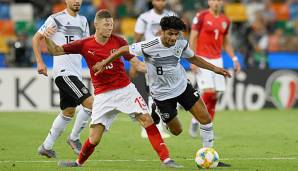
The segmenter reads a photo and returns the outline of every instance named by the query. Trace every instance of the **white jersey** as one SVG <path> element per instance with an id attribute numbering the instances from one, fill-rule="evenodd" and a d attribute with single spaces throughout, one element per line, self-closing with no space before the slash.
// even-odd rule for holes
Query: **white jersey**
<path id="1" fill-rule="evenodd" d="M 160 24 L 161 18 L 163 18 L 165 16 L 175 16 L 177 15 L 173 12 L 168 10 L 164 10 L 162 14 L 158 14 L 153 10 L 155 9 L 153 9 L 141 14 L 138 18 L 135 27 L 135 32 L 140 34 L 144 34 L 144 35 L 145 40 L 153 39 L 154 37 L 159 36 L 158 34 L 161 30 Z"/>
<path id="2" fill-rule="evenodd" d="M 41 27 L 38 31 L 39 33 L 43 34 L 46 28 L 55 26 L 57 28 L 57 32 L 53 36 L 51 39 L 58 45 L 66 44 L 76 40 L 80 40 L 81 39 L 89 36 L 90 34 L 89 30 L 89 26 L 86 18 L 77 14 L 75 17 L 68 14 L 69 13 L 65 10 L 58 13 L 53 14 L 47 18 L 46 22 Z M 53 77 L 55 78 L 59 76 L 67 76 L 71 75 L 76 76 L 80 79 L 82 78 L 82 56 L 78 54 L 69 54 L 67 55 L 62 55 L 58 57 L 54 57 L 53 62 Z"/>
<path id="3" fill-rule="evenodd" d="M 160 37 L 157 37 L 148 41 L 144 41 L 130 45 L 129 48 L 130 53 L 137 56 L 144 56 L 147 67 L 147 71 L 149 84 L 150 92 L 153 98 L 161 101 L 164 100 L 173 98 L 178 96 L 184 92 L 186 88 L 187 84 L 186 71 L 180 63 L 180 57 L 189 58 L 194 57 L 194 53 L 189 47 L 187 40 L 182 39 L 178 39 L 175 45 L 169 48 L 164 46 L 161 41 Z"/>

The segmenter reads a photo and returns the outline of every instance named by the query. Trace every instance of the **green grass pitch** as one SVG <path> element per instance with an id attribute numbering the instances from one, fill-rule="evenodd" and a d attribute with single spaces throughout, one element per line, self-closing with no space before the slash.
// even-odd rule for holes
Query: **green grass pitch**
<path id="1" fill-rule="evenodd" d="M 52 122 L 56 115 L 55 113 L 2 112 L 0 112 L 0 171 L 16 170 L 25 171 L 58 170 L 78 170 L 83 171 L 88 170 L 93 171 L 97 170 L 102 171 L 152 171 L 173 170 L 161 166 L 157 156 L 146 139 L 140 138 L 140 129 L 137 123 L 132 122 L 130 118 L 123 114 L 119 114 L 110 131 L 104 135 L 102 141 L 83 168 L 57 168 L 57 160 L 69 160 L 77 158 L 66 143 L 67 136 L 69 135 L 73 121 L 58 140 L 54 147 L 59 159 L 49 159 L 37 155 L 37 148 L 43 141 L 48 132 Z M 217 168 L 213 170 L 275 171 L 298 170 L 298 109 L 284 111 L 272 110 L 266 110 L 251 112 L 243 111 L 223 111 L 217 112 L 216 119 L 214 123 L 215 135 L 216 135 L 215 148 L 219 154 L 222 161 L 232 164 L 232 168 Z M 171 157 L 185 166 L 183 169 L 173 169 L 176 170 L 198 170 L 195 165 L 194 160 L 194 156 L 196 152 L 201 146 L 201 142 L 199 138 L 195 139 L 190 138 L 188 134 L 188 128 L 191 116 L 187 112 L 180 110 L 179 116 L 183 124 L 184 132 L 177 137 L 172 136 L 171 138 L 165 140 L 171 152 Z M 87 138 L 88 132 L 86 128 L 83 133 L 81 139 L 83 141 Z"/>

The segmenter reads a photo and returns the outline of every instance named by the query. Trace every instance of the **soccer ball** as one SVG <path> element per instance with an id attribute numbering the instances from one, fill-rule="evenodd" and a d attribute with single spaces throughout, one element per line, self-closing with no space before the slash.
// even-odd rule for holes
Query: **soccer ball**
<path id="1" fill-rule="evenodd" d="M 219 160 L 219 156 L 217 152 L 212 148 L 204 148 L 206 147 L 199 149 L 196 154 L 195 161 L 198 168 L 205 168 L 203 169 L 210 168 L 216 168 L 218 164 Z"/>

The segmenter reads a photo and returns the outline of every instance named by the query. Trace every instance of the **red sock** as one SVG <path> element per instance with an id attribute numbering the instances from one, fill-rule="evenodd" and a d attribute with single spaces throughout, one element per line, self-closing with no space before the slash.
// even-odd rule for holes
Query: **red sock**
<path id="1" fill-rule="evenodd" d="M 89 137 L 85 142 L 80 152 L 78 160 L 77 159 L 78 164 L 83 165 L 84 163 L 89 157 L 93 152 L 96 146 L 97 145 L 91 144 L 91 143 L 89 139 Z"/>
<path id="2" fill-rule="evenodd" d="M 215 92 L 204 92 L 202 98 L 204 102 L 206 105 L 208 112 L 210 114 L 212 121 L 214 118 L 215 112 L 215 108 L 217 101 L 217 96 Z"/>
<path id="3" fill-rule="evenodd" d="M 168 158 L 169 158 L 169 151 L 160 134 L 160 133 L 155 124 L 153 124 L 146 128 L 145 128 L 148 135 L 148 138 L 151 144 L 154 149 L 158 154 L 160 158 L 161 162 L 162 161 Z"/>

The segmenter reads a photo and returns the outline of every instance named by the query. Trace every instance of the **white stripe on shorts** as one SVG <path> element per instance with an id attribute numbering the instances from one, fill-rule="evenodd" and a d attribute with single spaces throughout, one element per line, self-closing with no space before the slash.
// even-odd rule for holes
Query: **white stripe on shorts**
<path id="1" fill-rule="evenodd" d="M 70 77 L 64 76 L 63 77 L 64 80 L 67 84 L 73 91 L 78 97 L 79 98 L 83 96 L 83 95 L 76 86 L 69 78 Z"/>

